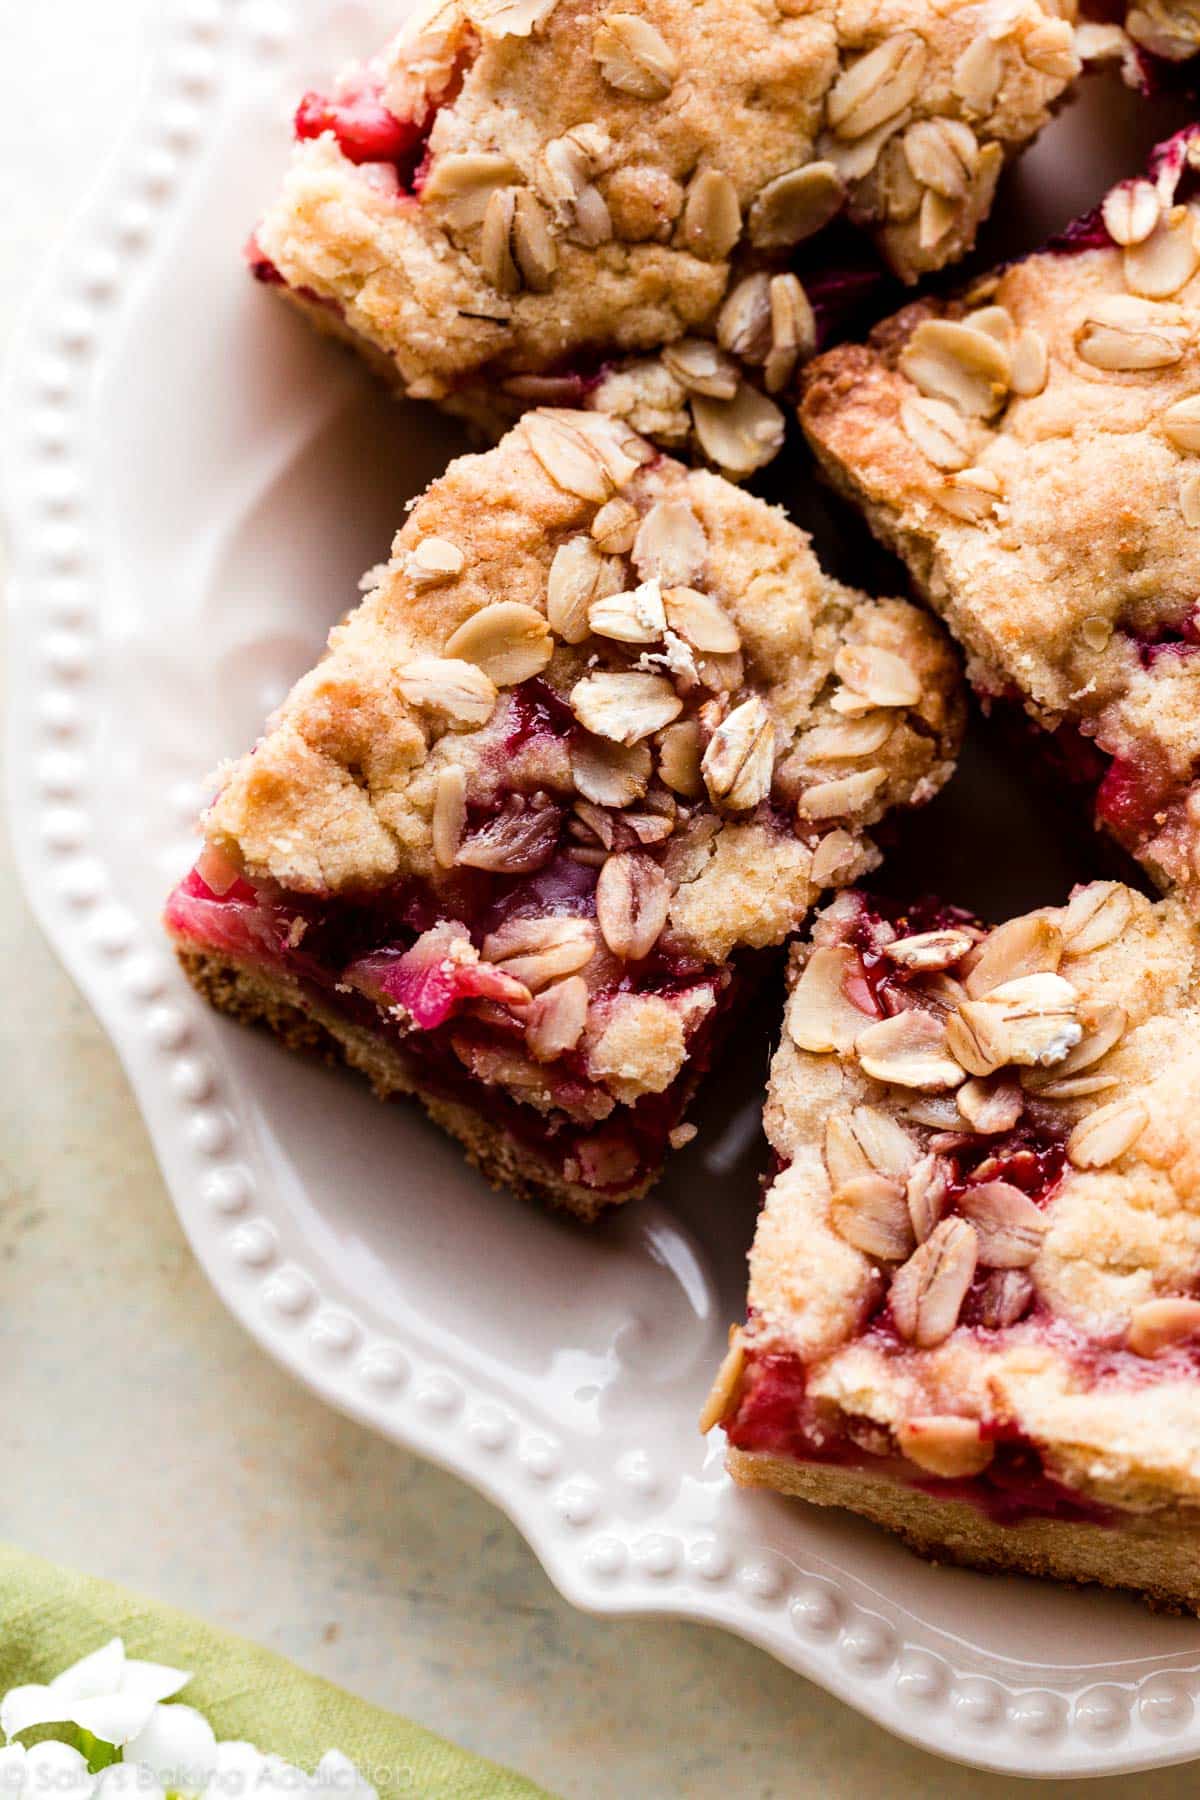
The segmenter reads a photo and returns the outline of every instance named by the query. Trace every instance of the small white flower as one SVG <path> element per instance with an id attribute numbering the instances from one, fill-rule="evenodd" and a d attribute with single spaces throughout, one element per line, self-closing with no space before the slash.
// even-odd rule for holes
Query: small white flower
<path id="1" fill-rule="evenodd" d="M 125 1744 L 125 1760 L 146 1764 L 165 1789 L 184 1795 L 201 1794 L 217 1769 L 217 1742 L 211 1726 L 201 1713 L 191 1706 L 177 1703 L 172 1705 L 155 1705 L 143 1728 Z"/>
<path id="2" fill-rule="evenodd" d="M 0 1701 L 0 1729 L 7 1740 L 35 1725 L 71 1722 L 108 1744 L 120 1746 L 144 1728 L 158 1703 L 179 1691 L 191 1677 L 188 1673 L 168 1666 L 126 1657 L 123 1641 L 118 1637 L 61 1672 L 48 1684 L 30 1684 L 10 1689 Z"/>
<path id="3" fill-rule="evenodd" d="M 0 1795 L 5 1800 L 38 1800 L 41 1796 L 54 1800 L 91 1800 L 96 1780 L 79 1751 L 65 1744 L 51 1740 L 28 1748 L 17 1743 L 0 1749 Z"/>
<path id="4" fill-rule="evenodd" d="M 50 1683 L 15 1686 L 0 1698 L 0 1732 L 9 1740 L 31 1726 L 70 1722 L 121 1753 L 123 1758 L 92 1774 L 84 1756 L 72 1746 L 51 1739 L 31 1747 L 12 1742 L 0 1747 L 0 1800 L 168 1800 L 254 1800 L 378 1800 L 377 1791 L 339 1750 L 327 1750 L 312 1777 L 279 1756 L 237 1739 L 218 1744 L 211 1726 L 198 1710 L 185 1704 L 162 1705 L 188 1683 L 191 1674 L 166 1665 L 128 1658 L 119 1637 L 62 1671 Z"/>

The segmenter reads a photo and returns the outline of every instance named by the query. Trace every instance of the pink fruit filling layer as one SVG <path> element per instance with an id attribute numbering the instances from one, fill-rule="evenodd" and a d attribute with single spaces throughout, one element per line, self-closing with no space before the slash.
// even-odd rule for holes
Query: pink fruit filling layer
<path id="1" fill-rule="evenodd" d="M 1039 1448 L 1015 1420 L 983 1417 L 980 1421 L 981 1437 L 996 1448 L 992 1462 L 979 1476 L 946 1478 L 932 1476 L 894 1453 L 886 1432 L 872 1421 L 848 1416 L 809 1395 L 805 1362 L 798 1355 L 774 1351 L 748 1357 L 736 1411 L 723 1422 L 730 1444 L 743 1451 L 874 1472 L 937 1497 L 967 1501 L 999 1524 L 1014 1524 L 1031 1517 L 1118 1524 L 1121 1513 L 1061 1484 L 1046 1470 Z M 1035 1303 L 1016 1328 L 1020 1343 L 1049 1342 L 1071 1365 L 1083 1389 L 1110 1384 L 1133 1389 L 1157 1387 L 1165 1380 L 1200 1379 L 1200 1342 L 1181 1342 L 1151 1358 L 1132 1353 L 1120 1334 L 1111 1341 L 1085 1336 Z M 997 1326 L 980 1306 L 981 1281 L 978 1276 L 962 1312 L 963 1323 L 984 1345 L 1001 1345 L 1010 1325 Z M 896 1333 L 885 1310 L 866 1323 L 861 1340 L 885 1356 L 900 1358 L 912 1350 Z"/>
<path id="2" fill-rule="evenodd" d="M 380 1037 L 408 1068 L 415 1086 L 427 1095 L 477 1108 L 561 1176 L 601 1191 L 625 1188 L 658 1166 L 699 1078 L 709 1066 L 733 1005 L 746 985 L 734 964 L 717 967 L 657 949 L 639 963 L 622 965 L 610 988 L 593 989 L 592 1000 L 627 991 L 706 1003 L 693 1008 L 699 1020 L 687 1033 L 687 1066 L 665 1090 L 616 1107 L 604 1087 L 589 1076 L 582 1053 L 566 1052 L 542 1067 L 543 1109 L 517 1100 L 488 1074 L 522 1049 L 522 1026 L 516 1011 L 529 994 L 512 976 L 483 960 L 464 960 L 450 949 L 467 937 L 476 948 L 508 919 L 594 916 L 596 871 L 557 854 L 557 814 L 552 836 L 532 847 L 539 869 L 517 879 L 466 869 L 436 895 L 425 882 L 404 882 L 370 899 L 326 901 L 236 880 L 219 893 L 206 881 L 202 863 L 179 884 L 168 902 L 165 922 L 177 941 L 249 965 L 283 972 L 304 1000 Z"/>
<path id="3" fill-rule="evenodd" d="M 944 903 L 931 895 L 903 905 L 882 896 L 859 893 L 853 915 L 844 922 L 842 941 L 851 945 L 859 954 L 856 989 L 850 997 L 865 1011 L 888 1017 L 910 1005 L 910 992 L 916 973 L 898 965 L 885 956 L 885 945 L 895 937 L 961 926 L 976 926 L 978 922 L 968 911 Z"/>
<path id="4" fill-rule="evenodd" d="M 937 1496 L 968 1501 L 1000 1524 L 1031 1517 L 1108 1522 L 1118 1515 L 1063 1486 L 1045 1469 L 1037 1446 L 1012 1419 L 983 1418 L 980 1429 L 995 1453 L 986 1470 L 969 1477 L 939 1478 L 897 1453 L 887 1431 L 867 1419 L 857 1419 L 810 1395 L 805 1360 L 787 1349 L 754 1350 L 752 1315 L 746 1369 L 735 1410 L 724 1422 L 730 1443 L 739 1450 L 872 1472 Z M 972 1191 L 997 1182 L 1019 1190 L 1040 1209 L 1054 1197 L 1067 1167 L 1066 1125 L 1057 1109 L 1027 1094 L 1017 1123 L 1004 1132 L 925 1128 L 921 1151 L 936 1154 L 945 1182 L 937 1217 L 969 1216 Z M 1110 1341 L 1085 1336 L 1043 1307 L 1032 1277 L 1024 1268 L 991 1266 L 980 1260 L 960 1308 L 958 1328 L 989 1347 L 1008 1342 L 1053 1342 L 1085 1386 L 1109 1381 L 1131 1386 L 1159 1382 L 1169 1370 L 1128 1350 L 1123 1332 Z M 969 913 L 929 897 L 905 906 L 862 892 L 844 895 L 822 916 L 823 941 L 850 945 L 857 954 L 843 979 L 847 996 L 860 1010 L 886 1018 L 932 1000 L 919 989 L 923 975 L 888 958 L 884 947 L 899 937 L 955 929 L 986 932 Z M 891 1361 L 914 1355 L 912 1344 L 893 1318 L 890 1289 L 880 1282 L 860 1319 L 856 1340 Z M 1170 1351 L 1180 1374 L 1200 1377 L 1200 1344 L 1189 1341 Z M 773 1180 L 788 1166 L 776 1161 Z"/>
<path id="5" fill-rule="evenodd" d="M 301 141 L 332 132 L 343 155 L 356 166 L 373 165 L 394 169 L 400 192 L 419 192 L 419 177 L 433 123 L 440 105 L 452 97 L 461 79 L 461 73 L 436 104 L 428 103 L 417 117 L 398 118 L 384 102 L 384 82 L 368 69 L 360 69 L 343 79 L 334 97 L 311 90 L 302 97 L 294 118 L 295 137 Z"/>
<path id="6" fill-rule="evenodd" d="M 1154 744 L 1147 742 L 1120 756 L 1102 749 L 1082 723 L 1064 719 L 1052 730 L 1046 730 L 1028 716 L 1016 695 L 980 694 L 986 712 L 1000 719 L 1014 740 L 1032 747 L 1037 758 L 1061 782 L 1088 799 L 1095 825 L 1106 828 L 1122 847 L 1134 855 L 1173 820 L 1180 822 L 1193 778 L 1175 776 Z M 1165 630 L 1153 637 L 1124 633 L 1143 668 L 1162 670 L 1166 658 L 1173 664 L 1200 648 L 1180 627 L 1179 636 Z"/>
<path id="7" fill-rule="evenodd" d="M 1195 196 L 1200 180 L 1188 157 L 1189 145 L 1200 129 L 1197 125 L 1188 125 L 1155 146 L 1148 160 L 1149 180 L 1170 184 L 1175 202 L 1183 202 Z M 1102 206 L 1071 219 L 1046 245 L 1046 250 L 1066 255 L 1117 247 L 1105 223 Z M 1145 93 L 1158 96 L 1178 84 L 1182 92 L 1195 85 L 1195 71 L 1188 65 L 1175 68 L 1135 46 L 1136 58 L 1143 76 Z M 1118 186 L 1127 187 L 1131 182 L 1122 182 Z"/>
<path id="8" fill-rule="evenodd" d="M 983 1420 L 982 1437 L 995 1446 L 993 1459 L 979 1476 L 947 1478 L 931 1476 L 889 1450 L 887 1434 L 871 1420 L 833 1412 L 808 1396 L 805 1363 L 797 1356 L 775 1353 L 749 1358 L 738 1406 L 723 1424 L 730 1444 L 741 1451 L 789 1458 L 795 1461 L 839 1466 L 896 1481 L 940 1499 L 965 1501 L 999 1524 L 1010 1525 L 1032 1518 L 1114 1525 L 1119 1518 L 1114 1509 L 1096 1503 L 1056 1481 L 1046 1469 L 1039 1449 L 1015 1424 Z"/>
<path id="9" fill-rule="evenodd" d="M 300 142 L 332 133 L 346 159 L 364 170 L 366 178 L 398 199 L 419 194 L 428 157 L 428 140 L 439 108 L 455 95 L 462 79 L 462 69 L 456 71 L 447 90 L 415 118 L 399 118 L 385 105 L 383 81 L 365 67 L 345 76 L 336 95 L 328 96 L 312 89 L 303 96 L 294 114 L 294 134 Z M 253 233 L 246 248 L 246 260 L 254 277 L 267 285 L 290 285 L 272 260 L 264 253 Z M 333 302 L 323 300 L 310 289 L 299 288 L 302 297 L 338 310 Z"/>

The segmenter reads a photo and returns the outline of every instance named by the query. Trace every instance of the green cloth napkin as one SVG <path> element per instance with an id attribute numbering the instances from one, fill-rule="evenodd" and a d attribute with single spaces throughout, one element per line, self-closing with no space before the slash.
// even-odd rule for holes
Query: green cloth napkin
<path id="1" fill-rule="evenodd" d="M 553 1800 L 542 1789 L 302 1670 L 282 1658 L 168 1607 L 152 1603 L 105 1582 L 74 1573 L 17 1550 L 0 1546 L 0 1693 L 19 1683 L 44 1682 L 115 1635 L 123 1637 L 129 1654 L 191 1670 L 194 1678 L 179 1697 L 204 1712 L 220 1739 L 245 1739 L 311 1772 L 326 1749 L 335 1748 L 347 1755 L 378 1788 L 382 1800 Z"/>

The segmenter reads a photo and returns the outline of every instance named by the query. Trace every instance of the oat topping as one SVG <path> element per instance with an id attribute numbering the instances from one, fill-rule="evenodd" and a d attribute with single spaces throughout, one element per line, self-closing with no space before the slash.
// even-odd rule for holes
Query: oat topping
<path id="1" fill-rule="evenodd" d="M 643 15 L 613 11 L 603 15 L 592 39 L 592 54 L 600 66 L 602 76 L 611 86 L 645 100 L 661 100 L 670 92 L 679 68 L 679 59 L 654 24 Z"/>
<path id="2" fill-rule="evenodd" d="M 772 1071 L 766 1128 L 779 1162 L 751 1256 L 750 1322 L 740 1328 L 738 1381 L 722 1388 L 720 1412 L 735 1447 L 735 1473 L 751 1476 L 745 1455 L 838 1461 L 838 1444 L 889 1479 L 972 1478 L 992 1462 L 1054 1480 L 1048 1498 L 1103 1502 L 1135 1517 L 1192 1505 L 1200 1495 L 1200 1464 L 1191 1402 L 1200 1332 L 1200 1231 L 1195 1220 L 1194 1112 L 1200 1093 L 1200 947 L 1180 900 L 1151 901 L 1112 881 L 1080 887 L 1063 906 L 1044 908 L 989 931 L 926 902 L 909 911 L 846 891 L 814 920 L 809 942 L 795 949 L 785 1037 Z M 1068 1070 L 1105 1077 L 1100 1088 L 1063 1079 Z M 761 1413 L 754 1398 L 763 1382 L 772 1399 Z M 960 1052 L 989 1068 L 968 1075 Z M 785 1427 L 783 1381 L 795 1413 Z"/>
<path id="3" fill-rule="evenodd" d="M 782 442 L 782 422 L 768 396 L 786 394 L 816 345 L 817 325 L 801 280 L 787 268 L 794 252 L 842 215 L 868 230 L 906 282 L 962 256 L 989 207 L 1001 163 L 1035 134 L 1080 66 L 1071 25 L 1048 0 L 1011 0 L 1001 21 L 974 0 L 907 0 L 876 16 L 818 4 L 781 13 L 739 0 L 654 0 L 639 12 L 538 0 L 449 0 L 409 22 L 379 54 L 301 108 L 292 170 L 256 232 L 256 265 L 323 325 L 361 347 L 408 391 L 464 413 L 497 436 L 525 404 L 577 403 L 598 359 L 605 369 L 585 401 L 675 445 L 687 445 L 739 480 L 767 462 Z M 1149 283 L 1156 289 L 1179 263 L 1180 246 L 1144 233 Z M 354 103 L 366 95 L 377 106 L 377 145 L 354 134 Z"/>
<path id="4" fill-rule="evenodd" d="M 407 662 L 397 675 L 397 684 L 404 698 L 414 706 L 444 715 L 452 725 L 468 729 L 486 724 L 492 716 L 497 698 L 496 686 L 484 671 L 465 661 L 437 656 L 417 656 Z"/>
<path id="5" fill-rule="evenodd" d="M 802 423 L 828 474 L 864 508 L 875 532 L 904 558 L 918 587 L 965 646 L 969 677 L 988 708 L 1019 709 L 1056 740 L 1053 761 L 1091 804 L 1097 824 L 1113 834 L 1164 891 L 1185 891 L 1200 907 L 1200 716 L 1194 696 L 1200 628 L 1195 575 L 1195 537 L 1200 521 L 1200 143 L 1192 127 L 1155 151 L 1152 178 L 1121 182 L 1064 247 L 1032 256 L 979 280 L 958 299 L 912 306 L 877 327 L 867 345 L 838 348 L 806 369 Z"/>
<path id="6" fill-rule="evenodd" d="M 430 537 L 418 542 L 409 554 L 408 571 L 415 588 L 433 586 L 452 580 L 461 573 L 465 565 L 464 553 L 457 546 L 442 538 Z"/>
<path id="7" fill-rule="evenodd" d="M 647 856 L 631 852 L 621 852 L 608 857 L 602 866 L 596 890 L 597 919 L 606 943 L 613 954 L 627 961 L 638 961 L 649 954 L 665 926 L 669 912 L 671 895 L 670 885 L 659 866 Z"/>
<path id="8" fill-rule="evenodd" d="M 545 668 L 553 653 L 553 637 L 546 618 L 535 609 L 522 603 L 501 601 L 490 604 L 471 616 L 447 640 L 446 649 L 448 656 L 476 664 L 498 688 L 514 686 L 537 675 Z"/>
<path id="9" fill-rule="evenodd" d="M 390 1032 L 440 1032 L 435 1050 L 495 1094 L 552 1122 L 551 1135 L 604 1128 L 643 1095 L 685 1092 L 690 1054 L 737 978 L 732 952 L 782 943 L 827 885 L 854 879 L 877 860 L 867 831 L 890 807 L 929 797 L 949 774 L 963 718 L 956 666 L 938 626 L 905 602 L 869 599 L 830 581 L 785 515 L 711 475 L 656 456 L 625 424 L 595 413 L 532 409 L 493 452 L 460 460 L 417 501 L 362 606 L 332 633 L 328 654 L 288 697 L 253 754 L 228 770 L 206 823 L 212 878 L 261 906 L 347 908 L 374 946 L 330 985 L 375 1003 Z M 561 1165 L 572 1190 L 643 1188 L 649 1176 L 643 1152 L 588 1138 Z M 664 1103 L 661 1150 L 681 1122 Z M 324 937 L 307 932 L 301 948 L 318 960 Z"/>
<path id="10" fill-rule="evenodd" d="M 1125 26 L 1129 39 L 1140 48 L 1169 63 L 1183 62 L 1195 55 L 1200 48 L 1200 12 L 1194 0 L 1142 0 L 1141 4 L 1132 4 L 1126 13 Z"/>
<path id="11" fill-rule="evenodd" d="M 978 1251 L 978 1236 L 960 1219 L 943 1219 L 897 1273 L 891 1291 L 892 1314 L 900 1335 L 922 1348 L 929 1348 L 947 1338 L 958 1322 L 960 1308 L 975 1271 Z"/>

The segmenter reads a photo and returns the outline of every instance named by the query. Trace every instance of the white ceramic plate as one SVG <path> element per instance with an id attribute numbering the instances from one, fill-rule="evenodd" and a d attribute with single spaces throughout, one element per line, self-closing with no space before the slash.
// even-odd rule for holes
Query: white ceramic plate
<path id="1" fill-rule="evenodd" d="M 225 1302 L 272 1354 L 332 1403 L 464 1476 L 510 1513 L 568 1597 L 596 1611 L 685 1614 L 742 1633 L 901 1735 L 957 1759 L 1024 1774 L 1113 1772 L 1200 1753 L 1200 1624 L 1152 1617 L 1128 1600 L 930 1568 L 863 1524 L 735 1491 L 693 1424 L 731 1318 L 739 1317 L 759 1155 L 756 1100 L 765 1067 L 766 1037 L 709 1088 L 707 1131 L 677 1162 L 660 1196 L 587 1233 L 489 1192 L 413 1110 L 380 1108 L 353 1083 L 304 1064 L 209 1014 L 177 975 L 156 923 L 164 892 L 190 861 L 205 771 L 252 740 L 264 713 L 309 661 L 402 517 L 402 505 L 459 447 L 450 425 L 386 400 L 355 367 L 253 287 L 239 266 L 238 243 L 281 166 L 290 107 L 305 84 L 385 35 L 387 6 L 327 1 L 176 0 L 167 10 L 148 108 L 45 285 L 14 355 L 3 418 L 12 550 L 11 810 L 28 894 L 46 930 L 106 1024 L 130 1073 L 188 1237 Z M 1007 772 L 978 753 L 952 793 L 908 835 L 902 879 L 940 879 L 947 892 L 990 910 L 1060 897 L 1071 876 L 1053 827 L 1033 814 Z M 1111 120 L 1132 107 L 1111 92 L 1055 126 L 1026 166 L 1008 210 L 1035 240 L 1124 167 Z M 1083 162 L 1103 113 L 1108 168 Z"/>

